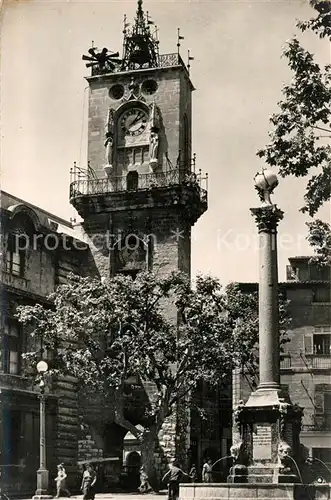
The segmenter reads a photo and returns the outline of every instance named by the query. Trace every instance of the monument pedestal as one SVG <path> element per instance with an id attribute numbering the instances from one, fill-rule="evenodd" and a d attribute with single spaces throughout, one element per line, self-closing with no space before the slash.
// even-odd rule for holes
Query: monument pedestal
<path id="1" fill-rule="evenodd" d="M 251 483 L 293 483 L 300 482 L 300 472 L 296 464 L 300 450 L 299 434 L 301 426 L 302 408 L 292 404 L 288 395 L 279 388 L 271 389 L 260 388 L 253 392 L 245 405 L 242 401 L 235 410 L 235 424 L 237 428 L 237 442 L 232 449 L 237 464 L 230 470 L 229 483 L 238 483 L 238 475 L 243 479 L 243 467 L 245 467 L 247 476 L 244 482 Z"/>

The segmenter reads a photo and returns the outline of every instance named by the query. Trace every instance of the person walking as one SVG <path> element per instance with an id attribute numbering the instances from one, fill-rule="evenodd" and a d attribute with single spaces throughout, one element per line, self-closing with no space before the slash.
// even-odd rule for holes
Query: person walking
<path id="1" fill-rule="evenodd" d="M 194 483 L 195 482 L 197 481 L 197 472 L 196 467 L 197 466 L 193 465 L 190 470 L 189 475 Z"/>
<path id="2" fill-rule="evenodd" d="M 61 496 L 61 492 L 62 492 L 68 497 L 72 496 L 71 495 L 68 489 L 67 490 L 66 481 L 67 475 L 63 464 L 59 464 L 57 467 L 57 477 L 55 478 L 56 488 L 57 493 L 55 498 L 59 498 Z"/>
<path id="3" fill-rule="evenodd" d="M 143 466 L 140 469 L 140 485 L 138 489 L 139 489 L 140 493 L 146 493 L 151 490 L 151 488 L 148 481 L 148 477 Z"/>
<path id="4" fill-rule="evenodd" d="M 203 466 L 202 471 L 202 482 L 207 483 L 212 483 L 212 463 L 211 459 L 207 459 Z"/>
<path id="5" fill-rule="evenodd" d="M 184 477 L 191 477 L 181 469 L 180 469 L 176 460 L 177 459 L 173 459 L 169 466 L 169 471 L 162 477 L 162 482 L 168 478 L 168 500 L 177 500 L 179 496 L 179 485 Z"/>
<path id="6" fill-rule="evenodd" d="M 97 477 L 96 473 L 92 466 L 90 464 L 86 464 L 86 469 L 83 474 L 81 489 L 83 493 L 83 500 L 94 500 L 95 496 L 95 485 Z"/>

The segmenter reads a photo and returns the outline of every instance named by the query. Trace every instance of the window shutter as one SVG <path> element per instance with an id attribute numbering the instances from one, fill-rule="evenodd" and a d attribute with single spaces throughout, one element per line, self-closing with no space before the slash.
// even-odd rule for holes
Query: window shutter
<path id="1" fill-rule="evenodd" d="M 315 407 L 316 413 L 320 414 L 327 413 L 330 411 L 328 407 L 328 402 L 329 404 L 328 398 L 325 398 L 326 394 L 330 394 L 331 390 L 331 384 L 316 384 L 315 387 L 315 398 L 314 396 Z"/>
<path id="2" fill-rule="evenodd" d="M 315 410 L 317 414 L 323 414 L 324 406 L 324 384 L 316 384 L 315 387 L 314 401 L 315 405 Z"/>
<path id="3" fill-rule="evenodd" d="M 304 337 L 304 350 L 305 354 L 313 354 L 313 335 L 311 334 L 306 334 Z"/>

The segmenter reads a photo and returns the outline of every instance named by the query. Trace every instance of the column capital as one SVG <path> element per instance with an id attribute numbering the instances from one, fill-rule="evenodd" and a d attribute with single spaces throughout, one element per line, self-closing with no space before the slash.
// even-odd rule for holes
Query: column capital
<path id="1" fill-rule="evenodd" d="M 259 233 L 261 232 L 265 232 L 269 233 L 276 232 L 277 226 L 279 221 L 283 219 L 284 212 L 277 207 L 274 203 L 273 205 L 268 205 L 249 209 L 254 217 L 255 217 L 255 221 L 257 225 Z"/>

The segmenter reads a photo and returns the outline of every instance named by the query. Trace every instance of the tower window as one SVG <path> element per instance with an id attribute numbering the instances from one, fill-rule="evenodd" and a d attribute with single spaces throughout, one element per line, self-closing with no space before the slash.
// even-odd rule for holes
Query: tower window
<path id="1" fill-rule="evenodd" d="M 186 114 L 184 114 L 183 119 L 183 155 L 184 169 L 186 169 L 190 170 L 191 165 L 190 167 L 189 161 L 190 163 L 189 152 L 189 130 L 188 119 Z"/>
<path id="2" fill-rule="evenodd" d="M 139 179 L 138 172 L 136 171 L 130 171 L 127 175 L 127 190 L 134 190 L 138 189 L 138 183 Z"/>
<path id="3" fill-rule="evenodd" d="M 147 79 L 149 80 L 144 81 L 142 85 L 141 89 L 144 94 L 151 95 L 153 94 L 157 91 L 158 85 L 156 81 L 152 79 Z"/>
<path id="4" fill-rule="evenodd" d="M 110 98 L 114 100 L 118 100 L 122 98 L 124 94 L 124 89 L 123 85 L 119 84 L 114 84 L 109 90 L 109 94 Z"/>

